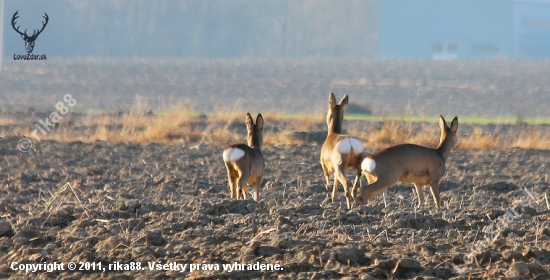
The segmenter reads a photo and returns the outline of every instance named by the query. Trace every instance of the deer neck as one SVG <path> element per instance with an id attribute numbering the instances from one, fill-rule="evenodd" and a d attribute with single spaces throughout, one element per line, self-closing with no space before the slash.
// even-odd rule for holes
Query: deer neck
<path id="1" fill-rule="evenodd" d="M 344 112 L 340 112 L 340 108 L 335 109 L 329 119 L 327 119 L 328 130 L 328 134 L 342 134 L 343 113 Z"/>
<path id="2" fill-rule="evenodd" d="M 452 138 L 450 134 L 446 132 L 443 132 L 440 139 L 440 142 L 436 149 L 437 154 L 442 158 L 444 162 L 446 161 L 448 157 L 451 152 L 453 143 L 451 138 Z"/>
<path id="3" fill-rule="evenodd" d="M 262 135 L 258 135 L 257 133 L 250 133 L 248 137 L 248 146 L 252 147 L 252 148 L 256 147 L 255 148 L 261 149 L 263 141 L 263 139 Z"/>
<path id="4" fill-rule="evenodd" d="M 333 121 L 329 126 L 328 130 L 328 134 L 342 134 L 342 126 L 341 122 Z"/>

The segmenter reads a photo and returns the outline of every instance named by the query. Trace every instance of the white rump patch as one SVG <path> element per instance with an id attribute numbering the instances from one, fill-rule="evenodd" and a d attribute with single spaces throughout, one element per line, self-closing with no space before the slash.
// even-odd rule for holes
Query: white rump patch
<path id="1" fill-rule="evenodd" d="M 375 169 L 376 168 L 376 164 L 375 160 L 369 157 L 365 157 L 367 158 L 364 158 L 361 164 L 361 168 L 363 171 L 367 171 L 368 173 L 372 173 Z"/>
<path id="2" fill-rule="evenodd" d="M 240 159 L 245 155 L 245 151 L 241 149 L 237 148 L 232 148 L 225 150 L 223 154 L 223 160 L 226 162 L 232 162 L 236 161 Z"/>
<path id="3" fill-rule="evenodd" d="M 346 138 L 338 142 L 336 146 L 337 147 L 337 151 L 342 154 L 345 153 L 350 153 L 353 148 L 353 154 L 357 154 L 362 152 L 364 148 L 362 142 L 354 138 L 349 137 L 351 138 Z"/>

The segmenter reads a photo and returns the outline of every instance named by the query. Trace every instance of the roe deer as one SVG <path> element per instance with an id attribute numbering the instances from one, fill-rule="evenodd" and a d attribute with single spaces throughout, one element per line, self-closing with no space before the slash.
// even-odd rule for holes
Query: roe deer
<path id="1" fill-rule="evenodd" d="M 449 128 L 446 122 L 442 116 L 440 116 L 439 124 L 441 131 L 441 135 L 439 144 L 436 149 L 410 144 L 403 144 L 390 147 L 372 155 L 364 158 L 361 165 L 362 172 L 367 178 L 368 184 L 361 187 L 360 194 L 355 199 L 355 205 L 359 205 L 380 194 L 398 182 L 413 183 L 418 197 L 418 207 L 422 207 L 424 200 L 422 189 L 423 186 L 429 185 L 433 198 L 438 209 L 441 205 L 439 191 L 439 182 L 445 172 L 445 163 L 450 153 L 456 147 L 457 139 L 458 117 L 454 118 Z"/>
<path id="2" fill-rule="evenodd" d="M 223 152 L 223 158 L 227 171 L 231 198 L 239 199 L 242 191 L 243 199 L 248 200 L 248 191 L 247 184 L 254 185 L 254 200 L 259 202 L 259 190 L 263 176 L 265 167 L 261 147 L 263 143 L 263 129 L 264 121 L 262 115 L 258 114 L 255 125 L 250 114 L 248 112 L 245 120 L 248 132 L 247 141 L 248 145 L 242 144 L 236 144 L 226 147 Z"/>
<path id="3" fill-rule="evenodd" d="M 341 135 L 342 131 L 342 125 L 345 109 L 348 104 L 348 95 L 344 96 L 341 101 L 337 104 L 334 94 L 330 93 L 329 99 L 328 110 L 326 120 L 328 127 L 328 132 L 327 137 L 322 147 L 320 160 L 326 181 L 326 189 L 330 190 L 330 174 L 334 173 L 334 179 L 332 195 L 332 202 L 335 202 L 339 184 L 338 181 L 343 185 L 348 209 L 351 209 L 351 198 L 356 196 L 357 192 L 357 185 L 361 177 L 361 171 L 360 166 L 362 157 L 363 146 L 362 142 L 355 138 L 345 135 Z M 348 182 L 344 173 L 350 168 L 358 171 L 353 185 L 353 189 L 350 193 Z"/>

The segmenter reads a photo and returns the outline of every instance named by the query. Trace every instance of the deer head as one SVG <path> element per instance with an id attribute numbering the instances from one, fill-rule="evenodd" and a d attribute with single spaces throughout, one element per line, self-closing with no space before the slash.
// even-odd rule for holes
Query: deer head
<path id="1" fill-rule="evenodd" d="M 33 49 L 34 49 L 35 41 L 40 33 L 43 31 L 48 22 L 49 18 L 47 14 L 45 12 L 45 22 L 42 22 L 43 24 L 42 28 L 38 31 L 37 29 L 33 30 L 33 34 L 30 36 L 27 35 L 26 31 L 26 28 L 24 32 L 20 32 L 19 29 L 20 26 L 15 27 L 16 23 L 16 19 L 19 18 L 18 11 L 16 11 L 12 18 L 11 24 L 15 31 L 20 34 L 22 38 L 25 42 L 25 46 L 27 51 L 27 53 L 32 53 Z"/>

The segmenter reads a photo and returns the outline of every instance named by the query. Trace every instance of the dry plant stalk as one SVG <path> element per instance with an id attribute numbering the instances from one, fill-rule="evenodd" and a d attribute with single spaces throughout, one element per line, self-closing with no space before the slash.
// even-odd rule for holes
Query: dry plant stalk
<path id="1" fill-rule="evenodd" d="M 278 227 L 271 227 L 273 228 L 269 228 L 260 232 L 253 238 L 249 241 L 245 243 L 247 245 L 252 243 L 256 240 L 264 235 L 265 235 L 278 229 Z"/>
<path id="2" fill-rule="evenodd" d="M 127 112 L 112 114 L 96 114 L 90 113 L 80 118 L 68 114 L 61 121 L 58 127 L 45 135 L 39 134 L 41 140 L 55 140 L 63 142 L 79 141 L 92 142 L 99 140 L 111 142 L 159 143 L 192 145 L 200 143 L 216 145 L 225 145 L 242 141 L 245 130 L 244 124 L 241 133 L 239 126 L 247 112 L 238 108 L 217 111 L 205 117 L 196 116 L 190 108 L 182 103 L 176 104 L 158 114 L 153 114 L 144 98 L 138 95 L 133 105 Z M 384 120 L 380 125 L 374 126 L 359 122 L 344 125 L 347 134 L 352 135 L 363 141 L 364 146 L 373 149 L 380 149 L 403 143 L 410 143 L 431 147 L 436 145 L 438 140 L 438 130 L 432 123 L 416 123 L 404 121 Z M 519 134 L 502 137 L 499 131 L 485 131 L 481 126 L 474 126 L 472 134 L 459 136 L 459 149 L 483 149 L 516 147 L 532 149 L 550 149 L 550 139 L 548 131 L 538 126 L 526 126 Z M 309 132 L 326 130 L 322 115 L 301 115 L 290 119 L 284 113 L 273 110 L 263 113 L 267 123 L 275 125 L 266 127 L 265 145 L 274 145 L 283 143 L 302 144 L 301 140 L 282 137 L 284 133 L 270 133 L 271 127 L 276 126 L 286 132 L 297 131 Z M 27 120 L 17 119 L 8 115 L 0 118 L 0 125 L 8 127 L 2 132 L 2 136 L 24 136 L 32 139 L 27 125 L 32 125 L 38 120 L 32 119 Z"/>
<path id="3" fill-rule="evenodd" d="M 373 128 L 365 129 L 358 126 L 359 125 L 351 126 L 348 130 L 349 134 L 354 135 L 363 140 L 366 147 L 377 148 L 383 148 L 403 143 L 412 143 L 424 146 L 431 146 L 436 145 L 439 138 L 437 127 L 434 127 L 433 124 L 426 124 L 424 123 L 417 127 L 411 122 L 399 121 L 395 121 L 384 121 L 379 128 Z"/>
<path id="4" fill-rule="evenodd" d="M 465 137 L 461 136 L 459 143 L 459 147 L 463 149 L 482 149 L 501 148 L 504 146 L 501 139 L 501 136 L 496 133 L 491 134 L 484 132 L 481 128 L 476 126 L 472 134 Z"/>
<path id="5" fill-rule="evenodd" d="M 533 149 L 549 149 L 550 145 L 550 141 L 548 135 L 544 135 L 544 134 L 540 127 L 526 127 L 524 131 L 519 134 L 516 141 L 511 145 L 515 147 Z"/>

